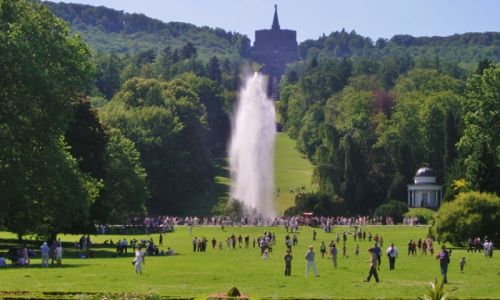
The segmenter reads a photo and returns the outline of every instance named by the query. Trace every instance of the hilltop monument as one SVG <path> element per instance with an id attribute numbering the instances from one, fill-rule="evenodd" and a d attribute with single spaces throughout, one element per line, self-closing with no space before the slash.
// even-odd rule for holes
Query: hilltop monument
<path id="1" fill-rule="evenodd" d="M 254 61 L 263 65 L 263 68 L 259 71 L 268 76 L 268 94 L 273 100 L 277 100 L 279 97 L 279 81 L 281 77 L 285 72 L 286 64 L 291 63 L 297 60 L 297 52 L 298 46 L 296 38 L 296 31 L 280 28 L 277 9 L 277 5 L 275 5 L 275 11 L 271 29 L 255 30 L 255 38 L 254 45 L 251 52 L 251 56 Z"/>

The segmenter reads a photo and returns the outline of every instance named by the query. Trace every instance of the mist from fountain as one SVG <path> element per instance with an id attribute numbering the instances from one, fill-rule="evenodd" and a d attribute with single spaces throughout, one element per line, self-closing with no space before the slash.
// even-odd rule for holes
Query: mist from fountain
<path id="1" fill-rule="evenodd" d="M 274 103 L 267 97 L 266 86 L 266 79 L 263 75 L 256 72 L 251 77 L 247 78 L 246 82 L 240 93 L 234 116 L 229 153 L 229 159 L 231 179 L 231 190 L 230 195 L 231 199 L 240 201 L 244 204 L 246 216 L 253 217 L 257 216 L 270 217 L 275 215 L 273 202 L 274 196 L 274 152 L 276 132 L 276 117 Z"/>

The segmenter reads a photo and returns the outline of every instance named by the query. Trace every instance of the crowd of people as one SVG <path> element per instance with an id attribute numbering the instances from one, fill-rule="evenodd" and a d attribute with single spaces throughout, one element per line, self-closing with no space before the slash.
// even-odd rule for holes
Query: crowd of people
<path id="1" fill-rule="evenodd" d="M 10 260 L 12 265 L 17 266 L 30 266 L 32 263 L 32 259 L 36 257 L 37 253 L 35 250 L 31 249 L 25 244 L 19 248 L 10 248 L 5 258 L 0 255 L 0 267 L 4 267 L 7 266 L 7 260 Z M 40 247 L 41 267 L 49 267 L 49 259 L 50 261 L 50 265 L 62 266 L 63 250 L 62 244 L 60 240 L 54 240 L 49 247 L 48 242 L 43 242 Z"/>
<path id="2" fill-rule="evenodd" d="M 366 249 L 366 244 L 371 245 L 368 249 L 370 267 L 365 281 L 369 282 L 373 277 L 376 282 L 380 281 L 379 273 L 384 253 L 387 258 L 390 272 L 396 270 L 396 262 L 400 253 L 395 244 L 391 243 L 387 249 L 384 248 L 384 236 L 366 229 L 365 225 L 373 224 L 381 220 L 364 217 L 347 218 L 339 217 L 319 217 L 315 218 L 299 216 L 287 218 L 274 218 L 272 222 L 282 225 L 286 232 L 283 242 L 286 250 L 283 258 L 285 266 L 284 272 L 285 276 L 291 276 L 294 249 L 299 243 L 298 235 L 300 226 L 307 224 L 317 226 L 312 231 L 311 241 L 316 241 L 318 234 L 317 229 L 331 234 L 336 225 L 345 225 L 329 236 L 333 239 L 329 243 L 321 242 L 319 249 L 320 257 L 330 259 L 333 268 L 338 268 L 340 255 L 347 260 L 351 252 L 356 256 L 360 255 L 360 249 Z M 206 252 L 210 244 L 213 251 L 231 250 L 255 248 L 259 250 L 261 257 L 265 260 L 271 259 L 275 247 L 278 241 L 275 232 L 266 231 L 261 235 L 253 237 L 249 235 L 231 234 L 220 240 L 203 236 L 192 238 L 192 246 L 193 252 Z M 134 256 L 133 263 L 136 273 L 142 274 L 142 266 L 145 262 L 145 256 L 151 256 L 176 255 L 175 251 L 169 247 L 167 251 L 163 250 L 163 235 L 160 231 L 157 245 L 153 238 L 140 240 L 123 238 L 114 243 L 112 239 L 106 240 L 103 245 L 116 247 L 116 256 L 127 256 L 130 248 Z M 407 256 L 428 256 L 435 257 L 439 262 L 443 281 L 447 283 L 447 274 L 452 251 L 443 246 L 439 252 L 434 256 L 434 240 L 431 235 L 424 238 L 410 239 L 407 245 Z M 191 235 L 194 225 L 220 225 L 224 233 L 228 229 L 223 226 L 231 218 L 168 218 L 152 218 L 147 221 L 150 226 L 160 226 L 165 221 L 173 226 L 182 224 L 186 224 Z M 44 241 L 40 247 L 41 267 L 49 267 L 49 260 L 51 265 L 62 265 L 62 244 L 60 240 L 55 240 L 50 244 Z M 487 237 L 482 238 L 475 236 L 467 240 L 467 252 L 483 252 L 485 257 L 489 258 L 493 257 L 494 245 L 492 240 Z M 8 257 L 14 265 L 29 266 L 38 253 L 25 245 L 18 249 L 11 249 Z M 73 246 L 80 251 L 81 258 L 92 258 L 91 249 L 93 245 L 89 235 L 83 235 Z M 315 253 L 314 248 L 311 244 L 307 249 L 304 257 L 306 264 L 305 276 L 309 275 L 311 270 L 315 276 L 320 276 L 315 261 Z M 464 272 L 467 263 L 464 256 L 459 260 L 460 272 Z M 6 259 L 0 256 L 0 266 L 7 265 Z M 242 219 L 238 226 L 246 225 L 246 220 Z M 386 223 L 391 224 L 392 219 L 385 219 Z M 371 227 L 373 231 L 378 227 Z M 352 248 L 348 249 L 350 243 Z M 352 239 L 353 243 L 348 241 Z"/>
<path id="3" fill-rule="evenodd" d="M 415 226 L 420 224 L 420 221 L 418 217 L 414 216 L 415 217 L 404 217 L 403 220 L 403 225 L 410 225 Z"/>
<path id="4" fill-rule="evenodd" d="M 180 225 L 195 226 L 250 226 L 284 226 L 288 228 L 296 229 L 300 226 L 319 226 L 323 228 L 330 228 L 337 225 L 350 226 L 383 225 L 394 225 L 394 220 L 390 217 L 385 218 L 365 216 L 347 217 L 339 216 L 335 217 L 315 216 L 300 215 L 287 217 L 286 216 L 262 218 L 264 217 L 244 218 L 240 218 L 225 216 L 200 217 L 194 216 L 181 217 L 169 216 L 147 217 L 135 217 L 127 219 L 122 225 L 109 225 L 101 224 L 96 227 L 98 233 L 105 234 L 109 233 L 112 228 L 117 226 L 123 230 L 130 228 L 142 228 L 145 233 L 156 233 L 173 231 L 175 227 Z M 408 225 L 418 225 L 418 217 L 412 222 Z"/>
<path id="5" fill-rule="evenodd" d="M 349 252 L 347 248 L 348 242 L 351 238 L 355 242 L 354 255 L 360 256 L 360 243 L 368 243 L 374 246 L 368 248 L 370 268 L 365 282 L 369 282 L 373 277 L 376 282 L 380 281 L 379 273 L 384 253 L 387 258 L 389 270 L 392 271 L 396 270 L 396 260 L 401 253 L 393 242 L 384 250 L 384 239 L 382 235 L 368 231 L 362 226 L 355 225 L 350 227 L 345 231 L 340 231 L 333 235 L 334 239 L 328 245 L 322 241 L 320 245 L 320 258 L 330 258 L 333 268 L 337 268 L 341 250 L 343 259 L 349 258 Z M 431 235 L 425 238 L 410 239 L 407 246 L 408 250 L 407 256 L 430 256 L 438 259 L 443 282 L 447 283 L 447 274 L 452 250 L 442 245 L 440 250 L 434 257 L 434 240 Z M 232 234 L 226 238 L 226 249 L 233 250 L 240 248 L 258 248 L 262 259 L 267 260 L 272 256 L 273 249 L 277 242 L 275 233 L 265 231 L 264 234 L 253 238 L 248 235 L 244 236 Z M 294 246 L 298 245 L 297 229 L 295 225 L 300 222 L 291 221 L 293 226 L 285 225 L 286 233 L 284 243 L 286 248 L 286 252 L 283 257 L 285 267 L 284 276 L 291 276 Z M 310 270 L 316 276 L 320 276 L 315 261 L 315 255 L 314 246 L 310 245 L 305 255 L 306 265 L 305 275 L 309 276 Z M 469 240 L 469 251 L 477 251 L 476 245 L 481 245 L 486 257 L 493 257 L 493 243 L 485 237 L 485 242 L 481 243 L 479 238 Z M 195 237 L 193 241 L 193 252 L 206 252 L 206 245 L 209 240 L 204 237 L 199 238 Z M 223 241 L 217 241 L 215 237 L 211 240 L 214 251 L 219 244 L 219 250 L 224 250 Z M 466 261 L 464 256 L 459 261 L 460 272 L 464 272 Z M 323 224 L 322 230 L 330 233 L 329 224 L 330 220 L 326 220 Z M 317 231 L 313 228 L 312 235 L 313 242 L 317 239 Z"/>
<path id="6" fill-rule="evenodd" d="M 488 239 L 487 235 L 483 240 L 485 241 L 483 243 L 480 237 L 470 238 L 469 238 L 467 242 L 468 246 L 467 252 L 479 252 L 483 251 L 485 256 L 490 258 L 493 256 L 493 252 L 494 246 L 493 241 Z"/>

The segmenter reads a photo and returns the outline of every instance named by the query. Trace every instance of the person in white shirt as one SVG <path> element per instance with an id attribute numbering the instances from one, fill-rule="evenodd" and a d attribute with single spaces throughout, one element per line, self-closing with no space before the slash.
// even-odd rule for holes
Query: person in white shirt
<path id="1" fill-rule="evenodd" d="M 58 243 L 58 244 L 55 251 L 55 256 L 57 265 L 61 266 L 62 261 L 63 249 L 60 243 Z"/>
<path id="2" fill-rule="evenodd" d="M 48 263 L 49 259 L 50 249 L 48 246 L 47 242 L 44 242 L 42 246 L 40 247 L 42 260 L 42 267 L 48 267 Z"/>
<path id="3" fill-rule="evenodd" d="M 145 265 L 145 259 L 144 255 L 145 255 L 141 247 L 138 247 L 136 251 L 135 252 L 135 257 L 133 263 L 134 261 L 135 270 L 136 274 L 142 274 L 142 266 L 143 262 Z"/>
<path id="4" fill-rule="evenodd" d="M 398 252 L 396 246 L 395 248 L 393 243 L 391 243 L 390 247 L 387 248 L 386 253 L 389 259 L 389 262 L 390 270 L 394 270 L 395 266 L 395 261 L 398 255 Z"/>

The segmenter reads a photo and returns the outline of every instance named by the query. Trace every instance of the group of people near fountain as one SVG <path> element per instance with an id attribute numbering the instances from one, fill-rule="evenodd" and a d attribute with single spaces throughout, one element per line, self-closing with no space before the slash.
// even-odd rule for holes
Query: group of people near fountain
<path id="1" fill-rule="evenodd" d="M 328 244 L 321 240 L 319 248 L 319 257 L 331 260 L 332 267 L 336 269 L 339 264 L 347 264 L 351 251 L 355 257 L 361 255 L 363 249 L 367 249 L 369 260 L 369 271 L 365 281 L 367 282 L 374 278 L 376 282 L 380 282 L 379 273 L 384 255 L 388 263 L 388 269 L 392 271 L 396 270 L 396 262 L 400 253 L 396 245 L 392 243 L 385 250 L 384 245 L 384 239 L 380 234 L 367 231 L 365 227 L 354 225 L 346 231 L 340 231 L 329 237 L 335 237 Z M 232 234 L 225 239 L 218 242 L 214 237 L 211 241 L 213 251 L 215 249 L 224 250 L 223 241 L 226 243 L 226 249 L 230 250 L 255 248 L 259 250 L 261 258 L 265 260 L 273 259 L 273 248 L 276 249 L 277 239 L 276 233 L 265 231 L 262 235 L 255 237 Z M 452 251 L 443 246 L 439 252 L 434 257 L 434 241 L 432 237 L 410 239 L 408 246 L 408 256 L 428 256 L 433 257 L 438 261 L 444 281 L 447 282 L 448 267 Z M 297 257 L 298 233 L 295 229 L 287 228 L 284 243 L 286 251 L 283 257 L 285 267 L 284 276 L 292 276 L 294 255 Z M 305 276 L 309 275 L 311 271 L 316 276 L 321 276 L 316 263 L 316 255 L 315 246 L 310 245 L 304 255 L 306 262 Z M 198 248 L 199 242 L 206 243 L 207 239 L 193 238 L 193 251 L 205 252 L 207 248 Z M 493 251 L 493 242 L 486 241 L 484 245 L 485 252 L 491 258 Z M 465 257 L 458 260 L 460 272 L 464 272 L 464 268 L 466 264 Z M 313 230 L 311 238 L 313 242 L 319 239 L 315 228 Z M 350 251 L 348 248 L 350 238 L 355 244 Z M 339 262 L 340 257 L 345 261 Z M 308 238 L 302 236 L 303 240 Z M 490 248 L 491 243 L 491 251 L 487 252 Z"/>

